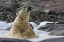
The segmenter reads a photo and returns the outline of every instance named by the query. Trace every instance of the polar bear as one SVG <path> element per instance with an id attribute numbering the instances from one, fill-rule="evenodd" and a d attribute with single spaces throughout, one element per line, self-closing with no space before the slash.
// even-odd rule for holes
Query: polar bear
<path id="1" fill-rule="evenodd" d="M 17 14 L 17 16 L 14 21 L 11 28 L 9 33 L 4 37 L 7 38 L 12 38 L 25 39 L 34 38 L 39 37 L 39 35 L 33 31 L 33 30 L 29 23 L 29 19 L 31 7 L 24 7 L 24 8 L 20 10 Z"/>

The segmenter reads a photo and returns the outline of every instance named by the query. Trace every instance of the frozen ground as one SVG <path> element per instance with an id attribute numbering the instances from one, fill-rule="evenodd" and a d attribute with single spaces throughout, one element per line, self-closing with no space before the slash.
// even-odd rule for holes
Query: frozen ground
<path id="1" fill-rule="evenodd" d="M 40 41 L 46 39 L 53 38 L 64 37 L 64 36 L 52 36 L 48 35 L 49 32 L 38 30 L 36 29 L 38 28 L 43 25 L 43 26 L 47 23 L 49 22 L 46 21 L 42 22 L 38 25 L 33 22 L 29 22 L 33 25 L 34 29 L 34 31 L 38 33 L 39 34 L 39 38 L 27 39 L 34 42 Z M 5 30 L 6 28 L 11 26 L 12 23 L 7 23 L 0 21 L 0 37 L 2 37 L 10 31 Z M 50 22 L 48 23 L 52 23 L 54 22 Z"/>

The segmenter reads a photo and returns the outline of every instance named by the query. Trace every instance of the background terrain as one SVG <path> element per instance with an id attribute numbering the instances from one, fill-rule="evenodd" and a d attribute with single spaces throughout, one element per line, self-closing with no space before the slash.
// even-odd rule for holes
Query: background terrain
<path id="1" fill-rule="evenodd" d="M 30 18 L 30 22 L 38 22 L 47 21 L 51 21 L 56 22 L 54 21 L 63 22 L 64 20 L 64 5 L 63 7 L 64 3 L 64 0 L 0 0 L 0 20 L 8 22 L 13 22 L 16 16 L 16 14 L 19 10 L 23 8 L 23 7 L 30 6 L 32 7 Z"/>

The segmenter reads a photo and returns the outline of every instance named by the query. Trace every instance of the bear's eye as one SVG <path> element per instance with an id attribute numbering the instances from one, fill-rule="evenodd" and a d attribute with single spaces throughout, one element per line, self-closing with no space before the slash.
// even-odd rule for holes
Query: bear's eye
<path id="1" fill-rule="evenodd" d="M 26 8 L 22 9 L 25 10 L 25 9 Z"/>

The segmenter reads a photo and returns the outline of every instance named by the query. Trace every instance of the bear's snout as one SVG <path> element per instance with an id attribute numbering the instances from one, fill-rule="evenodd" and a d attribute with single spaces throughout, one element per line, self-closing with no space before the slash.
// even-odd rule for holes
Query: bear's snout
<path id="1" fill-rule="evenodd" d="M 27 12 L 31 10 L 31 7 L 29 5 L 27 8 Z"/>

